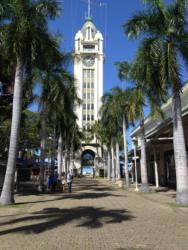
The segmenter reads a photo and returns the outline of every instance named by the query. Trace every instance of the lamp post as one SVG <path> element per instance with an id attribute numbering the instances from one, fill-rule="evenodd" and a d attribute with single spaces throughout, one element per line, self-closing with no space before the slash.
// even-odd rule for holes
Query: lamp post
<path id="1" fill-rule="evenodd" d="M 0 80 L 0 97 L 3 93 L 3 84 Z"/>
<path id="2" fill-rule="evenodd" d="M 133 160 L 134 158 L 135 172 L 135 191 L 138 191 L 138 187 L 137 172 L 137 159 L 138 157 L 136 155 L 136 150 L 137 142 L 137 138 L 135 137 L 133 137 L 132 140 L 134 147 L 134 155 Z"/>

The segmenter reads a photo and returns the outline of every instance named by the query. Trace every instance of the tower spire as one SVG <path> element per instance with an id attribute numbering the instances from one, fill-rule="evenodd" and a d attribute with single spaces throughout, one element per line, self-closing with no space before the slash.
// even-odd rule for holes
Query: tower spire
<path id="1" fill-rule="evenodd" d="M 91 2 L 92 1 L 88 0 L 88 18 L 91 17 Z"/>

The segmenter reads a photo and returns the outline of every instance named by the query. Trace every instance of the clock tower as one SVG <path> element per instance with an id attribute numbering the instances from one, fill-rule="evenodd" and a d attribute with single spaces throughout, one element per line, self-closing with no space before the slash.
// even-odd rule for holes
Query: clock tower
<path id="1" fill-rule="evenodd" d="M 103 37 L 100 31 L 97 30 L 92 19 L 89 15 L 85 20 L 85 22 L 80 30 L 76 33 L 75 38 L 74 65 L 74 75 L 76 83 L 76 86 L 79 98 L 82 100 L 82 105 L 78 106 L 76 111 L 78 118 L 78 124 L 80 129 L 86 134 L 89 132 L 93 124 L 98 120 L 99 116 L 99 112 L 101 105 L 101 98 L 103 95 L 103 65 L 104 61 L 103 46 Z M 84 156 L 84 152 L 93 154 L 93 156 L 96 156 L 96 147 L 99 147 L 98 143 L 94 137 L 93 139 L 87 142 L 83 142 L 81 156 Z"/>

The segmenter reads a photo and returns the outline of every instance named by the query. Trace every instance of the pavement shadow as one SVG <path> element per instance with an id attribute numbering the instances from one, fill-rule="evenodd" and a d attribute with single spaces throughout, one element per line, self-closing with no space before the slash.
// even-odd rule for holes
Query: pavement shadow
<path id="1" fill-rule="evenodd" d="M 101 198 L 110 197 L 108 196 L 113 197 L 123 197 L 120 195 L 113 194 L 111 193 L 106 193 L 108 192 L 104 193 L 90 192 L 87 192 L 83 193 L 77 193 L 73 194 L 73 193 L 64 196 L 64 199 L 79 199 L 77 200 L 86 199 L 94 199 Z M 125 196 L 125 195 L 123 196 L 124 198 Z"/>
<path id="2" fill-rule="evenodd" d="M 91 229 L 99 228 L 107 224 L 117 223 L 121 223 L 127 220 L 131 220 L 135 218 L 129 213 L 129 211 L 124 209 L 120 210 L 114 209 L 110 210 L 106 210 L 102 208 L 92 207 L 81 207 L 66 209 L 62 209 L 52 207 L 46 208 L 40 211 L 32 213 L 27 216 L 9 220 L 0 224 L 1 226 L 5 225 L 9 225 L 11 227 L 8 229 L 0 231 L 0 236 L 12 233 L 37 234 L 50 230 L 59 226 L 65 225 L 68 223 L 75 223 L 75 227 L 85 227 Z M 21 222 L 23 225 L 19 226 Z"/>
<path id="3" fill-rule="evenodd" d="M 129 248 L 118 248 L 115 250 L 153 250 L 151 248 L 147 248 L 137 247 L 136 248 L 132 247 L 127 247 Z"/>
<path id="4" fill-rule="evenodd" d="M 65 199 L 64 198 L 64 196 L 60 195 L 62 196 L 58 195 L 57 198 L 53 199 L 40 200 L 32 201 L 17 202 L 16 201 L 16 205 L 31 204 L 40 203 L 51 202 L 61 200 Z"/>

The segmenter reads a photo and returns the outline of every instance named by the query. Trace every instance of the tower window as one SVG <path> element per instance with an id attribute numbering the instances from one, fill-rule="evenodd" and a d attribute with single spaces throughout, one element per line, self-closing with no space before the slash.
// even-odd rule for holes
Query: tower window
<path id="1" fill-rule="evenodd" d="M 80 39 L 78 39 L 78 50 L 80 50 Z"/>
<path id="2" fill-rule="evenodd" d="M 86 118 L 86 115 L 83 115 L 83 119 L 85 122 Z"/>
<path id="3" fill-rule="evenodd" d="M 94 76 L 94 70 L 91 70 L 91 77 L 93 80 Z"/>
<path id="4" fill-rule="evenodd" d="M 88 40 L 90 40 L 90 27 L 88 27 Z"/>
<path id="5" fill-rule="evenodd" d="M 84 45 L 83 48 L 87 50 L 91 50 L 95 49 L 95 45 Z"/>

